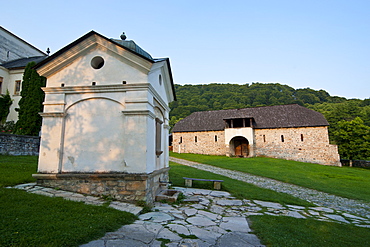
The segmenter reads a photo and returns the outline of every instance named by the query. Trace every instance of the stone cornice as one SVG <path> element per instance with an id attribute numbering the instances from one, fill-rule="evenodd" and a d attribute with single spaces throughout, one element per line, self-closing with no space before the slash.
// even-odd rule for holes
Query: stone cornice
<path id="1" fill-rule="evenodd" d="M 143 115 L 151 117 L 153 119 L 157 118 L 156 117 L 155 114 L 148 110 L 125 110 L 121 112 L 125 115 Z"/>
<path id="2" fill-rule="evenodd" d="M 98 93 L 105 92 L 121 92 L 137 90 L 143 89 L 146 90 L 151 87 L 149 83 L 136 83 L 134 84 L 125 84 L 107 85 L 85 86 L 79 86 L 57 87 L 43 87 L 42 89 L 45 93 L 49 94 L 50 93 L 55 93 L 59 94 L 62 93 L 66 94 L 73 93 L 89 93 L 89 92 L 93 93 L 100 92 Z"/>
<path id="3" fill-rule="evenodd" d="M 50 112 L 46 113 L 39 113 L 39 115 L 45 118 L 46 117 L 57 117 L 61 118 L 66 116 L 66 113 L 62 112 Z"/>

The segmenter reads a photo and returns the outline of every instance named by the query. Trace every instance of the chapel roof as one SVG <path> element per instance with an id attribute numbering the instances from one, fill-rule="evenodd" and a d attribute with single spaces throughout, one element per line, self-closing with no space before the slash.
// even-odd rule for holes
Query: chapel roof
<path id="1" fill-rule="evenodd" d="M 93 30 L 88 33 L 64 47 L 46 59 L 37 64 L 34 68 L 37 69 L 42 67 L 46 64 L 57 58 L 67 51 L 71 49 L 80 43 L 92 36 L 96 35 L 101 38 L 118 46 L 140 57 L 153 63 L 166 62 L 167 66 L 169 72 L 170 82 L 173 94 L 174 100 L 176 100 L 175 88 L 171 70 L 169 58 L 154 58 L 147 52 L 137 45 L 134 41 L 130 40 L 127 41 L 125 40 L 110 39 L 100 34 Z"/>
<path id="2" fill-rule="evenodd" d="M 257 129 L 276 128 L 307 127 L 328 126 L 329 124 L 325 118 L 321 113 L 314 111 L 296 104 L 289 105 L 283 105 L 248 108 L 224 110 L 196 112 L 181 120 L 174 126 L 172 132 L 183 132 L 210 131 L 225 130 L 225 119 L 252 118 L 253 120 L 253 128 Z"/>
<path id="3" fill-rule="evenodd" d="M 147 52 L 144 50 L 139 46 L 132 40 L 124 40 L 112 39 L 112 41 L 133 51 L 136 53 L 141 55 L 149 59 L 153 60 L 152 56 Z"/>
<path id="4" fill-rule="evenodd" d="M 0 65 L 1 66 L 8 69 L 18 69 L 25 68 L 28 63 L 32 62 L 36 62 L 36 64 L 46 59 L 49 56 L 35 56 L 33 57 L 21 58 L 17 59 L 1 64 Z"/>

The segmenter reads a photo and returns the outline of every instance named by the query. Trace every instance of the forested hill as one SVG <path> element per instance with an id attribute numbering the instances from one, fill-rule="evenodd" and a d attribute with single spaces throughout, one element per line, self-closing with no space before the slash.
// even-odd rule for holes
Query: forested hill
<path id="1" fill-rule="evenodd" d="M 250 85 L 248 84 L 243 85 L 233 84 L 219 84 L 197 85 L 175 85 L 177 101 L 171 104 L 171 116 L 178 118 L 183 118 L 196 111 L 203 111 L 252 107 L 263 106 L 287 104 L 297 104 L 302 105 L 329 102 L 345 102 L 345 98 L 329 96 L 329 93 L 323 90 L 317 91 L 309 88 L 301 89 L 295 89 L 286 85 L 282 85 L 277 83 L 271 84 L 254 83 Z"/>
<path id="2" fill-rule="evenodd" d="M 339 145 L 339 148 L 342 158 L 370 159 L 370 94 L 368 99 L 363 100 L 357 99 L 348 99 L 336 96 L 332 96 L 324 90 L 314 90 L 309 88 L 299 89 L 295 89 L 289 86 L 276 83 L 253 83 L 244 85 L 232 84 L 185 85 L 175 85 L 177 101 L 171 103 L 170 123 L 171 127 L 178 121 L 194 112 L 203 111 L 229 109 L 252 107 L 277 105 L 288 104 L 298 104 L 320 112 L 324 115 L 330 124 L 329 132 L 332 142 Z M 343 148 L 349 141 L 355 139 L 350 135 L 346 135 L 343 140 L 343 132 L 349 133 L 357 136 L 360 134 L 360 139 L 355 141 L 365 143 L 361 145 L 362 154 L 358 155 L 353 153 L 344 153 Z M 362 133 L 354 133 L 359 130 Z M 347 151 L 350 147 L 345 148 Z M 356 149 L 360 148 L 356 145 Z"/>

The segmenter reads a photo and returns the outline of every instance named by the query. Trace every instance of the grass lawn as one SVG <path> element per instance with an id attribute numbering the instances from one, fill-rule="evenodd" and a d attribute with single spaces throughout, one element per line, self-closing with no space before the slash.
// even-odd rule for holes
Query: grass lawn
<path id="1" fill-rule="evenodd" d="M 278 216 L 265 216 L 250 216 L 248 219 L 252 221 L 251 227 L 254 231 L 254 232 L 266 246 L 297 247 L 321 247 L 328 246 L 326 247 L 340 246 L 357 247 L 370 246 L 370 229 L 366 228 L 358 227 L 348 224 L 341 224 L 329 222 L 324 222 L 311 219 L 298 219 L 290 217 Z"/>
<path id="2" fill-rule="evenodd" d="M 132 214 L 101 206 L 97 206 L 87 205 L 80 202 L 76 202 L 65 200 L 61 198 L 52 198 L 34 194 L 30 194 L 20 190 L 3 188 L 9 186 L 21 183 L 25 183 L 34 181 L 30 174 L 36 173 L 37 165 L 37 157 L 31 156 L 8 156 L 0 155 L 0 210 L 1 214 L 0 221 L 0 246 L 78 246 L 98 238 L 104 236 L 106 232 L 116 230 L 125 224 L 129 224 L 136 220 L 136 216 Z"/>
<path id="3" fill-rule="evenodd" d="M 12 156 L 0 155 L 0 188 L 2 187 L 11 186 L 23 183 L 35 182 L 36 181 L 31 175 L 37 172 L 37 168 L 38 156 Z"/>
<path id="4" fill-rule="evenodd" d="M 3 187 L 33 181 L 31 174 L 36 172 L 37 162 L 37 157 L 27 156 L 0 156 L 0 246 L 78 246 L 82 244 L 101 237 L 107 232 L 116 230 L 123 225 L 132 223 L 137 217 L 132 214 L 101 206 L 86 205 L 80 202 L 67 201 L 61 198 L 50 198 L 45 196 L 30 194 L 20 190 L 3 188 Z M 249 216 L 255 234 L 268 246 L 370 246 L 370 229 L 357 227 L 350 225 L 324 222 L 307 219 L 297 219 L 288 217 L 258 216 Z M 227 190 L 239 198 L 256 199 L 291 204 L 310 206 L 311 204 L 291 196 L 264 189 L 219 175 L 176 164 L 171 162 L 170 178 L 175 186 L 184 186 L 183 176 L 193 177 L 223 179 L 223 189 Z M 194 182 L 194 186 L 209 189 L 213 187 L 211 182 Z"/>
<path id="5" fill-rule="evenodd" d="M 296 247 L 296 246 L 305 247 L 316 247 L 349 246 L 353 247 L 358 246 L 370 246 L 370 229 L 359 227 L 349 224 L 341 224 L 310 219 L 298 219 L 291 217 L 262 215 L 264 216 L 249 216 L 248 219 L 251 223 L 251 227 L 256 235 L 260 238 L 263 244 L 267 246 Z M 291 196 L 285 197 L 284 194 L 275 192 L 257 187 L 246 183 L 208 172 L 170 162 L 171 169 L 170 172 L 170 179 L 174 186 L 184 186 L 184 177 L 204 178 L 209 179 L 221 179 L 225 181 L 222 184 L 222 190 L 226 190 L 232 193 L 236 197 L 248 199 L 255 199 L 267 201 L 272 201 L 289 204 L 293 204 L 307 206 L 308 202 L 302 201 Z M 212 189 L 213 184 L 209 182 L 193 181 L 193 187 L 209 189 Z"/>
<path id="6" fill-rule="evenodd" d="M 205 171 L 200 170 L 190 167 L 170 162 L 170 166 L 171 168 L 169 173 L 170 177 L 170 181 L 172 182 L 173 186 L 177 186 L 184 187 L 184 181 L 183 177 L 201 178 L 208 179 L 214 179 L 225 180 L 222 183 L 222 190 L 228 191 L 234 196 L 241 199 L 254 199 L 258 200 L 278 202 L 282 204 L 289 204 L 305 206 L 315 206 L 308 202 L 284 193 L 281 193 L 266 189 L 261 188 L 247 183 L 229 178 L 221 175 L 215 174 Z M 209 189 L 213 189 L 213 182 L 193 181 L 193 187 L 200 188 Z"/>
<path id="7" fill-rule="evenodd" d="M 228 169 L 249 173 L 275 179 L 281 181 L 306 187 L 348 198 L 362 200 L 366 202 L 370 202 L 370 195 L 369 191 L 370 185 L 370 169 L 326 166 L 322 165 L 277 159 L 260 157 L 252 158 L 234 158 L 223 156 L 217 156 L 193 154 L 180 154 L 171 152 L 171 156 Z"/>

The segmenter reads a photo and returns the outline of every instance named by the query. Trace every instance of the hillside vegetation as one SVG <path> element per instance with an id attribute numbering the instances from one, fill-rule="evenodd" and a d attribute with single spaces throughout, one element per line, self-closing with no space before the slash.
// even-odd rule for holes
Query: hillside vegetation
<path id="1" fill-rule="evenodd" d="M 370 160 L 370 98 L 364 100 L 356 99 L 347 99 L 343 97 L 332 96 L 324 90 L 314 90 L 309 88 L 299 89 L 295 89 L 289 86 L 276 83 L 263 84 L 262 82 L 242 85 L 234 84 L 182 85 L 175 85 L 177 101 L 171 103 L 170 124 L 172 126 L 178 121 L 194 112 L 216 110 L 266 106 L 288 104 L 298 104 L 322 113 L 330 123 L 329 132 L 331 142 L 338 145 L 340 154 L 342 159 L 357 159 Z"/>

